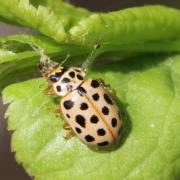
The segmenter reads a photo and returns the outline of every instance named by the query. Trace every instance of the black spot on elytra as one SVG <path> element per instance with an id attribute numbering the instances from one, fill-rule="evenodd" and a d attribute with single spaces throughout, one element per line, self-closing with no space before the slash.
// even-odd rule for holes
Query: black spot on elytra
<path id="1" fill-rule="evenodd" d="M 77 77 L 79 80 L 83 80 L 83 77 L 82 76 L 78 74 Z"/>
<path id="2" fill-rule="evenodd" d="M 66 110 L 67 108 L 67 110 L 72 108 L 74 104 L 74 102 L 70 100 L 66 100 L 66 102 L 65 100 L 63 104 L 65 108 Z"/>
<path id="3" fill-rule="evenodd" d="M 72 72 L 69 72 L 69 76 L 72 78 L 76 77 L 75 76 L 75 72 L 74 71 L 70 71 Z"/>
<path id="4" fill-rule="evenodd" d="M 81 115 L 77 115 L 76 117 L 76 121 L 80 126 L 85 128 L 85 118 Z"/>
<path id="5" fill-rule="evenodd" d="M 99 129 L 98 128 L 97 133 L 99 136 L 104 136 L 106 133 L 104 129 Z"/>
<path id="6" fill-rule="evenodd" d="M 78 134 L 80 134 L 81 133 L 81 129 L 77 127 L 75 129 Z"/>
<path id="7" fill-rule="evenodd" d="M 61 86 L 58 85 L 56 88 L 59 93 L 61 90 Z"/>
<path id="8" fill-rule="evenodd" d="M 81 86 L 77 88 L 79 95 L 81 96 L 86 93 L 86 90 L 82 87 Z"/>
<path id="9" fill-rule="evenodd" d="M 116 118 L 112 118 L 111 123 L 112 127 L 116 127 L 117 125 L 117 119 Z"/>
<path id="10" fill-rule="evenodd" d="M 98 101 L 99 97 L 99 95 L 100 94 L 96 93 L 92 95 L 92 98 L 96 101 Z"/>
<path id="11" fill-rule="evenodd" d="M 97 123 L 99 120 L 97 116 L 95 115 L 93 115 L 90 119 L 91 123 Z"/>
<path id="12" fill-rule="evenodd" d="M 93 80 L 91 81 L 91 85 L 94 89 L 95 88 L 99 87 L 100 84 L 99 83 L 97 80 Z"/>
<path id="13" fill-rule="evenodd" d="M 70 79 L 66 77 L 65 76 L 62 80 L 63 83 L 69 83 L 70 81 Z"/>
<path id="14" fill-rule="evenodd" d="M 91 142 L 95 140 L 93 136 L 89 135 L 86 135 L 85 138 L 87 142 Z"/>
<path id="15" fill-rule="evenodd" d="M 98 143 L 98 146 L 106 146 L 110 143 L 107 141 L 103 141 L 105 142 Z"/>
<path id="16" fill-rule="evenodd" d="M 104 94 L 104 98 L 107 103 L 113 105 L 113 103 L 109 96 L 106 94 Z"/>
<path id="17" fill-rule="evenodd" d="M 70 115 L 68 114 L 65 115 L 67 116 L 65 117 L 70 118 Z"/>
<path id="18" fill-rule="evenodd" d="M 104 115 L 108 115 L 109 113 L 109 109 L 105 106 L 102 108 L 102 112 Z"/>
<path id="19" fill-rule="evenodd" d="M 87 103 L 83 103 L 80 105 L 80 109 L 83 110 L 87 110 L 88 108 L 88 104 Z"/>

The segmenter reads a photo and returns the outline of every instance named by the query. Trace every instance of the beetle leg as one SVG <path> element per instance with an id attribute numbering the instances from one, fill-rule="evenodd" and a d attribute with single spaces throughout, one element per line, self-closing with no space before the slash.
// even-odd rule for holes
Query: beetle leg
<path id="1" fill-rule="evenodd" d="M 74 136 L 75 135 L 72 129 L 68 123 L 66 121 L 63 125 L 63 127 L 66 131 L 66 134 L 65 139 L 67 139 L 67 140 Z M 63 115 L 61 110 L 60 107 L 57 107 L 54 112 L 56 113 L 56 116 L 63 118 Z"/>
<path id="2" fill-rule="evenodd" d="M 43 93 L 48 96 L 57 96 L 54 91 L 52 87 L 53 86 L 48 86 L 44 91 Z"/>
<path id="3" fill-rule="evenodd" d="M 108 91 L 111 96 L 113 99 L 117 99 L 116 91 L 113 89 L 109 89 Z"/>
<path id="4" fill-rule="evenodd" d="M 62 112 L 59 106 L 54 110 L 54 114 L 55 113 L 57 117 L 61 117 L 62 119 L 63 115 Z"/>
<path id="5" fill-rule="evenodd" d="M 63 126 L 63 127 L 66 131 L 66 134 L 65 139 L 67 139 L 67 140 L 73 137 L 75 134 L 70 126 L 66 121 Z"/>
<path id="6" fill-rule="evenodd" d="M 100 83 L 104 86 L 105 90 L 107 90 L 111 97 L 115 99 L 117 98 L 116 91 L 113 89 L 112 89 L 110 85 L 105 83 L 103 79 L 99 79 Z"/>
<path id="7" fill-rule="evenodd" d="M 71 129 L 70 125 L 66 122 L 63 124 L 63 128 L 68 131 L 68 130 L 72 130 Z"/>

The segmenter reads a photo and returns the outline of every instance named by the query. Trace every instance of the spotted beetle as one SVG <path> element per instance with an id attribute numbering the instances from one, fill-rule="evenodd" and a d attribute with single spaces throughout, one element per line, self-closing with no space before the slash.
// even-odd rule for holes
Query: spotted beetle
<path id="1" fill-rule="evenodd" d="M 62 114 L 67 123 L 65 123 L 64 128 L 70 132 L 74 132 L 79 138 L 83 142 L 87 145 L 93 147 L 108 147 L 116 143 L 119 138 L 120 131 L 122 126 L 122 120 L 117 106 L 113 98 L 112 94 L 102 80 L 92 79 L 86 79 L 86 69 L 79 67 L 74 67 L 66 68 L 55 62 L 50 60 L 47 61 L 47 56 L 43 55 L 41 58 L 39 66 L 40 71 L 47 80 L 49 85 L 48 90 L 46 90 L 45 94 L 50 95 L 61 96 L 62 98 L 59 106 L 56 112 Z"/>

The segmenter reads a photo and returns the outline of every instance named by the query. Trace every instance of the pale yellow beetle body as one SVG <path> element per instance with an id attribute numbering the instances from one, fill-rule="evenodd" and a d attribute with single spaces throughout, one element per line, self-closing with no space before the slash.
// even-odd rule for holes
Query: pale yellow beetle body
<path id="1" fill-rule="evenodd" d="M 40 70 L 44 77 L 48 79 L 49 84 L 52 88 L 54 94 L 62 97 L 60 105 L 61 112 L 71 128 L 78 137 L 83 142 L 89 146 L 96 147 L 108 147 L 117 142 L 119 138 L 120 132 L 122 126 L 122 122 L 118 108 L 110 93 L 106 89 L 101 81 L 94 79 L 84 79 L 86 74 L 83 68 L 74 67 L 67 69 L 58 65 L 56 62 L 53 66 L 43 62 L 39 65 Z"/>

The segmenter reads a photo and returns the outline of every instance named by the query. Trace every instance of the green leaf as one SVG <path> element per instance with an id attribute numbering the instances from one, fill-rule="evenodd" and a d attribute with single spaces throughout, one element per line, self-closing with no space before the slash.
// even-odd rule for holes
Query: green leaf
<path id="1" fill-rule="evenodd" d="M 157 41 L 166 40 L 173 40 L 177 38 L 179 39 L 180 33 L 180 12 L 179 10 L 163 6 L 145 6 L 143 7 L 136 7 L 118 11 L 107 13 L 97 13 L 90 16 L 80 21 L 77 26 L 75 26 L 70 29 L 70 33 L 74 41 L 77 42 L 86 44 L 87 43 L 95 43 L 99 42 L 107 44 L 112 43 L 116 44 L 120 43 L 132 43 L 136 42 L 137 43 Z"/>
<path id="2" fill-rule="evenodd" d="M 37 1 L 33 0 L 29 2 L 29 0 L 11 0 L 11 5 L 5 0 L 0 0 L 0 16 L 11 22 L 18 23 L 21 25 L 31 27 L 44 34 L 54 39 L 59 42 L 78 44 L 88 46 L 93 44 L 99 43 L 105 51 L 112 51 L 112 52 L 120 50 L 128 51 L 134 51 L 157 52 L 174 51 L 179 52 L 180 37 L 180 10 L 163 6 L 149 6 L 133 8 L 107 13 L 93 13 L 81 8 L 76 8 L 73 6 L 60 0 L 39 0 Z"/>
<path id="3" fill-rule="evenodd" d="M 50 2 L 49 0 L 45 1 L 42 1 L 45 6 L 41 5 L 38 5 L 41 3 L 38 3 L 37 7 L 33 6 L 29 1 L 30 0 L 11 0 L 10 4 L 9 1 L 4 0 L 0 0 L 0 15 L 2 18 L 2 20 L 7 19 L 8 22 L 10 22 L 21 25 L 33 28 L 46 35 L 58 41 L 65 41 L 68 37 L 68 33 L 67 35 L 66 29 L 80 19 L 87 16 L 89 14 L 91 14 L 87 11 L 82 9 L 78 9 L 69 4 L 65 3 L 62 1 L 54 0 L 56 1 Z"/>
<path id="4" fill-rule="evenodd" d="M 8 129 L 13 131 L 12 140 L 12 149 L 16 154 L 16 160 L 23 165 L 27 172 L 32 176 L 39 180 L 70 179 L 101 179 L 105 180 L 114 179 L 126 179 L 133 180 L 150 179 L 157 180 L 162 179 L 171 180 L 180 178 L 180 122 L 179 124 L 180 114 L 179 110 L 180 104 L 180 55 L 173 55 L 169 56 L 159 55 L 151 55 L 147 56 L 142 56 L 117 63 L 97 66 L 91 72 L 90 76 L 103 79 L 115 89 L 119 100 L 119 107 L 122 113 L 124 125 L 120 145 L 117 149 L 108 152 L 100 151 L 94 151 L 90 149 L 75 137 L 68 140 L 64 140 L 65 131 L 62 127 L 64 121 L 54 115 L 54 108 L 59 105 L 59 98 L 55 99 L 51 97 L 47 97 L 42 94 L 46 84 L 45 80 L 41 78 L 28 81 L 12 85 L 6 88 L 3 92 L 4 103 L 10 103 L 6 116 L 8 119 Z"/>
<path id="5" fill-rule="evenodd" d="M 68 3 L 66 3 L 62 0 L 38 0 L 40 1 L 35 0 L 30 2 L 35 5 L 37 8 L 40 5 L 42 5 L 48 8 L 54 12 L 55 14 L 61 18 L 63 18 L 62 20 L 65 27 L 65 29 L 67 29 L 76 24 L 79 20 L 88 16 L 92 13 L 83 8 L 80 8 L 76 7 L 76 8 L 72 5 Z"/>

